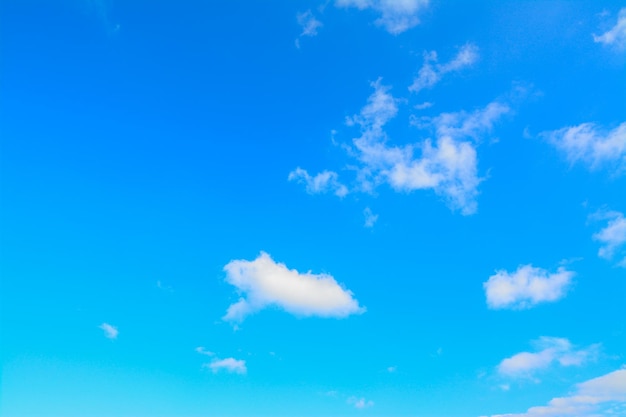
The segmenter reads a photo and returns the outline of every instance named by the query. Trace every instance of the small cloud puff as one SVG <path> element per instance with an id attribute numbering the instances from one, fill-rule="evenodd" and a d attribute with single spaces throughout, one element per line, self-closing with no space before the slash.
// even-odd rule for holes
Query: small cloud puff
<path id="1" fill-rule="evenodd" d="M 117 327 L 114 326 L 107 323 L 103 323 L 98 327 L 104 331 L 105 338 L 106 337 L 110 339 L 117 339 L 119 333 Z"/>
<path id="2" fill-rule="evenodd" d="M 546 270 L 528 265 L 522 265 L 514 272 L 510 273 L 503 270 L 498 271 L 483 284 L 489 309 L 524 309 L 531 308 L 540 303 L 557 301 L 564 296 L 575 273 L 561 267 L 554 273 L 550 273 Z"/>
<path id="3" fill-rule="evenodd" d="M 309 37 L 313 37 L 317 35 L 318 31 L 323 25 L 320 21 L 316 19 L 310 9 L 302 13 L 298 13 L 296 16 L 297 21 L 300 26 L 302 30 L 300 34 L 298 39 L 295 40 L 296 47 L 300 48 L 300 38 L 305 36 Z"/>
<path id="4" fill-rule="evenodd" d="M 299 167 L 289 173 L 288 178 L 289 181 L 294 181 L 305 184 L 306 191 L 310 194 L 319 194 L 328 192 L 332 192 L 339 197 L 345 197 L 349 192 L 346 186 L 339 182 L 337 173 L 326 170 L 314 176 L 312 176 L 305 170 Z"/>
<path id="5" fill-rule="evenodd" d="M 622 260 L 618 260 L 618 266 L 626 267 L 626 254 L 624 251 L 626 244 L 626 219 L 621 212 L 613 211 L 607 212 L 598 212 L 591 217 L 598 219 L 608 220 L 607 225 L 597 233 L 593 235 L 593 239 L 602 244 L 598 252 L 599 257 L 609 260 L 614 259 L 616 255 Z"/>
<path id="6" fill-rule="evenodd" d="M 360 409 L 368 408 L 373 406 L 374 402 L 370 400 L 366 400 L 365 398 L 350 397 L 347 399 L 347 403 L 354 406 L 355 408 Z"/>
<path id="7" fill-rule="evenodd" d="M 339 285 L 333 277 L 327 274 L 300 273 L 295 270 L 288 269 L 285 264 L 277 263 L 266 252 L 261 252 L 258 258 L 253 261 L 241 260 L 233 260 L 224 267 L 227 275 L 226 281 L 237 288 L 246 297 L 241 297 L 238 302 L 231 305 L 223 319 L 232 322 L 241 322 L 249 315 L 272 305 L 277 306 L 294 315 L 307 316 L 334 317 L 338 318 L 363 313 L 365 310 L 353 296 L 352 292 Z"/>
<path id="8" fill-rule="evenodd" d="M 214 373 L 219 373 L 217 372 L 224 371 L 230 373 L 245 374 L 247 373 L 247 369 L 245 360 L 238 360 L 231 357 L 229 358 L 221 359 L 217 358 L 213 359 L 209 364 L 203 364 L 203 367 L 208 368 Z"/>

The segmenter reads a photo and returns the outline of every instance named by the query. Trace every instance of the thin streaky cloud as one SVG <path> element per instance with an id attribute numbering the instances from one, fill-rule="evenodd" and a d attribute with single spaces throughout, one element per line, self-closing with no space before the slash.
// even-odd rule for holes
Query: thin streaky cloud
<path id="1" fill-rule="evenodd" d="M 498 366 L 498 373 L 504 376 L 514 378 L 527 378 L 531 377 L 538 371 L 544 370 L 554 365 L 559 365 L 564 367 L 573 366 L 581 366 L 590 361 L 594 360 L 597 356 L 600 346 L 598 343 L 585 348 L 577 349 L 568 339 L 553 337 L 542 337 L 532 342 L 535 350 L 531 352 L 521 352 L 504 359 Z"/>
<path id="2" fill-rule="evenodd" d="M 599 126 L 594 123 L 583 123 L 579 125 L 566 127 L 556 130 L 543 132 L 539 135 L 561 152 L 571 164 L 581 163 L 591 170 L 597 170 L 603 168 L 610 170 L 615 175 L 626 173 L 626 122 L 623 122 L 612 130 Z"/>
<path id="3" fill-rule="evenodd" d="M 501 414 L 491 415 L 491 417 L 591 417 L 623 415 L 618 410 L 624 411 L 623 405 L 626 400 L 626 369 L 620 369 L 604 375 L 577 384 L 570 395 L 562 397 L 553 398 L 547 405 L 531 407 L 526 412 L 520 413 Z"/>
<path id="4" fill-rule="evenodd" d="M 464 68 L 472 66 L 479 59 L 478 48 L 476 45 L 468 43 L 462 47 L 454 58 L 450 61 L 439 65 L 437 52 L 433 51 L 424 53 L 424 63 L 410 87 L 409 91 L 416 93 L 424 89 L 431 88 L 440 81 L 445 74 L 459 71 Z"/>
<path id="5" fill-rule="evenodd" d="M 616 23 L 611 29 L 600 35 L 592 34 L 594 42 L 604 44 L 604 45 L 616 47 L 618 49 L 622 50 L 626 48 L 626 7 L 620 10 L 618 14 L 618 18 Z"/>

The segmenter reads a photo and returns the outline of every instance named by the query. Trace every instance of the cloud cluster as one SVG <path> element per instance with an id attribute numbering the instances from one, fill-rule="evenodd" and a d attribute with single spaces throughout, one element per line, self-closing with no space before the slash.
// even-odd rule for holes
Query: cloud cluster
<path id="1" fill-rule="evenodd" d="M 594 42 L 604 44 L 609 46 L 613 46 L 619 49 L 623 49 L 626 48 L 626 8 L 623 8 L 619 11 L 617 23 L 608 31 L 601 35 L 593 35 Z"/>
<path id="2" fill-rule="evenodd" d="M 626 401 L 626 369 L 620 369 L 596 378 L 578 384 L 570 396 L 553 398 L 546 406 L 531 407 L 525 413 L 492 415 L 491 417 L 593 417 L 601 415 L 621 415 L 625 410 L 623 406 Z"/>
<path id="3" fill-rule="evenodd" d="M 337 7 L 355 7 L 361 10 L 370 9 L 378 13 L 381 16 L 376 20 L 376 24 L 382 26 L 389 32 L 393 34 L 399 34 L 419 24 L 419 13 L 429 5 L 429 0 L 336 0 Z"/>
<path id="4" fill-rule="evenodd" d="M 563 153 L 570 163 L 582 163 L 592 170 L 604 167 L 613 168 L 616 174 L 623 173 L 626 169 L 626 121 L 611 130 L 599 127 L 592 123 L 584 123 L 576 126 L 566 127 L 557 130 L 544 132 L 539 135 L 545 139 Z"/>
<path id="5" fill-rule="evenodd" d="M 554 273 L 550 273 L 546 270 L 528 265 L 522 265 L 515 271 L 511 273 L 500 269 L 483 284 L 486 296 L 488 307 L 494 309 L 521 309 L 530 308 L 540 303 L 557 301 L 564 296 L 575 273 L 561 267 Z"/>
<path id="6" fill-rule="evenodd" d="M 430 88 L 440 81 L 445 74 L 458 71 L 466 67 L 473 65 L 478 59 L 478 47 L 472 44 L 465 44 L 458 52 L 454 59 L 444 64 L 437 64 L 438 58 L 436 51 L 424 53 L 424 63 L 417 76 L 408 90 L 416 93 L 423 89 Z"/>
<path id="7" fill-rule="evenodd" d="M 600 345 L 593 345 L 583 349 L 575 349 L 568 339 L 551 337 L 543 337 L 533 342 L 535 352 L 521 352 L 503 360 L 498 367 L 498 372 L 502 375 L 509 377 L 530 377 L 535 372 L 547 368 L 556 363 L 562 366 L 579 366 L 590 360 L 595 359 Z"/>
<path id="8" fill-rule="evenodd" d="M 224 268 L 227 274 L 226 281 L 237 288 L 243 296 L 228 308 L 227 312 L 223 319 L 232 322 L 241 322 L 249 315 L 270 306 L 277 306 L 290 313 L 302 316 L 341 317 L 363 313 L 365 310 L 353 296 L 352 292 L 339 285 L 332 276 L 325 274 L 300 273 L 295 270 L 290 270 L 283 264 L 275 262 L 267 253 L 262 252 L 255 261 L 235 260 L 228 263 Z"/>
<path id="9" fill-rule="evenodd" d="M 626 245 L 626 219 L 622 213 L 614 211 L 596 213 L 593 217 L 608 220 L 607 225 L 597 233 L 593 235 L 593 239 L 601 243 L 602 245 L 598 252 L 599 256 L 606 259 L 611 260 L 617 255 L 620 257 L 625 256 L 620 260 L 618 260 L 618 265 L 626 268 L 626 255 L 623 250 Z"/>
<path id="10" fill-rule="evenodd" d="M 432 190 L 444 199 L 450 208 L 461 211 L 465 215 L 474 214 L 477 208 L 476 199 L 481 180 L 478 176 L 476 147 L 502 116 L 510 112 L 509 106 L 499 101 L 492 102 L 484 108 L 469 112 L 444 113 L 432 118 L 413 120 L 413 125 L 435 129 L 436 136 L 435 140 L 428 138 L 416 143 L 402 146 L 390 145 L 384 126 L 398 114 L 398 100 L 391 95 L 390 87 L 383 85 L 380 79 L 372 84 L 374 91 L 358 114 L 347 118 L 346 123 L 350 126 L 357 126 L 360 130 L 360 136 L 352 140 L 352 147 L 345 145 L 350 155 L 358 160 L 359 164 L 356 168 L 356 187 L 351 191 L 371 192 L 384 182 L 397 191 Z M 289 175 L 290 179 L 305 183 L 308 193 L 333 192 L 341 197 L 350 191 L 338 181 L 336 173 L 327 170 L 312 178 L 305 170 L 298 168 Z"/>
<path id="11" fill-rule="evenodd" d="M 117 339 L 119 333 L 117 327 L 109 324 L 107 323 L 103 323 L 98 327 L 103 330 L 105 337 L 109 338 L 110 339 Z"/>

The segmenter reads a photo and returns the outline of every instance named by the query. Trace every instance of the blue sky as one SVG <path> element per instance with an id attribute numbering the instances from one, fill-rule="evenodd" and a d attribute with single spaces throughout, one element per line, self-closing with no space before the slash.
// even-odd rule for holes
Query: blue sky
<path id="1" fill-rule="evenodd" d="M 616 1 L 484 1 L 388 0 L 167 2 L 86 0 L 22 1 L 2 3 L 1 196 L 1 416 L 73 417 L 332 416 L 510 417 L 626 415 L 626 4 Z"/>

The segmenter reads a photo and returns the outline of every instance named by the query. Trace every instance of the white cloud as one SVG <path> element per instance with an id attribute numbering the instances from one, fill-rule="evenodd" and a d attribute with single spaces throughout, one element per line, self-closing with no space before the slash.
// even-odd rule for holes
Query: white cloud
<path id="1" fill-rule="evenodd" d="M 216 354 L 210 351 L 208 351 L 203 347 L 198 347 L 194 349 L 196 350 L 195 351 L 200 354 L 208 356 L 213 356 Z"/>
<path id="2" fill-rule="evenodd" d="M 382 182 L 386 182 L 398 191 L 411 191 L 421 189 L 431 189 L 445 198 L 451 209 L 460 209 L 463 214 L 473 214 L 477 207 L 475 199 L 478 193 L 477 188 L 480 182 L 477 172 L 476 143 L 482 135 L 490 131 L 497 119 L 509 111 L 508 106 L 495 101 L 486 107 L 471 113 L 463 112 L 442 114 L 438 117 L 427 119 L 425 124 L 436 128 L 437 137 L 435 141 L 428 139 L 416 144 L 400 147 L 387 145 L 388 138 L 382 127 L 397 114 L 397 100 L 392 97 L 388 87 L 381 85 L 380 80 L 373 84 L 375 90 L 360 114 L 348 120 L 361 126 L 362 136 L 353 140 L 358 158 L 364 165 L 360 173 L 359 180 L 363 190 L 368 191 Z M 420 156 L 414 156 L 417 150 Z"/>
<path id="3" fill-rule="evenodd" d="M 296 14 L 296 19 L 302 30 L 300 34 L 298 39 L 295 41 L 298 48 L 300 47 L 300 38 L 305 36 L 310 37 L 316 36 L 318 33 L 318 29 L 323 26 L 322 22 L 316 19 L 310 9 L 306 11 L 301 13 Z"/>
<path id="4" fill-rule="evenodd" d="M 503 360 L 498 367 L 498 372 L 502 375 L 510 377 L 530 377 L 535 372 L 547 368 L 556 363 L 562 366 L 579 366 L 590 360 L 595 359 L 600 345 L 592 345 L 584 349 L 575 349 L 568 339 L 551 337 L 543 337 L 533 342 L 535 352 L 521 352 Z"/>
<path id="5" fill-rule="evenodd" d="M 247 369 L 245 360 L 238 360 L 231 357 L 229 358 L 221 359 L 217 358 L 213 359 L 210 363 L 204 364 L 203 363 L 203 367 L 211 369 L 212 373 L 217 373 L 222 370 L 231 373 L 243 374 L 247 373 Z"/>
<path id="6" fill-rule="evenodd" d="M 260 256 L 253 261 L 241 260 L 233 260 L 224 267 L 227 274 L 226 281 L 238 288 L 241 293 L 246 294 L 239 301 L 231 305 L 223 319 L 228 321 L 237 322 L 243 321 L 246 316 L 272 305 L 277 306 L 292 314 L 306 316 L 337 317 L 345 317 L 352 314 L 359 314 L 364 312 L 365 308 L 359 306 L 351 291 L 343 288 L 332 276 L 325 274 L 300 273 L 295 270 L 289 270 L 285 264 L 275 262 L 267 253 L 261 252 Z"/>
<path id="7" fill-rule="evenodd" d="M 347 187 L 338 181 L 338 174 L 332 171 L 328 171 L 326 170 L 314 176 L 312 176 L 305 170 L 299 167 L 289 173 L 288 180 L 305 184 L 306 190 L 309 194 L 317 194 L 331 192 L 340 197 L 344 197 L 349 192 Z"/>
<path id="8" fill-rule="evenodd" d="M 114 326 L 107 323 L 103 323 L 98 327 L 104 331 L 105 338 L 106 337 L 110 339 L 116 339 L 119 333 L 117 327 Z"/>
<path id="9" fill-rule="evenodd" d="M 381 15 L 376 21 L 376 24 L 382 26 L 389 32 L 393 34 L 399 34 L 419 24 L 419 13 L 428 6 L 430 0 L 336 0 L 336 5 L 340 7 L 355 7 L 361 10 L 370 9 Z"/>
<path id="10" fill-rule="evenodd" d="M 545 132 L 539 134 L 565 155 L 569 162 L 573 164 L 579 162 L 585 164 L 591 169 L 597 169 L 605 166 L 614 168 L 618 174 L 626 170 L 626 121 L 613 129 L 609 130 L 598 127 L 593 123 L 584 123 L 577 126 L 567 127 L 558 130 Z"/>
<path id="11" fill-rule="evenodd" d="M 444 75 L 451 72 L 455 72 L 472 65 L 478 60 L 478 48 L 472 44 L 465 44 L 458 52 L 454 59 L 444 64 L 437 64 L 438 58 L 436 51 L 424 53 L 424 63 L 417 76 L 408 90 L 416 93 L 423 89 L 432 87 L 441 80 Z"/>
<path id="12" fill-rule="evenodd" d="M 355 408 L 360 409 L 368 408 L 373 406 L 374 402 L 370 400 L 366 400 L 365 398 L 350 397 L 347 399 L 347 403 L 353 405 Z"/>
<path id="13" fill-rule="evenodd" d="M 609 30 L 603 34 L 598 36 L 594 34 L 593 36 L 594 42 L 617 47 L 618 49 L 622 49 L 626 48 L 626 8 L 623 8 L 619 11 L 617 23 Z"/>
<path id="14" fill-rule="evenodd" d="M 391 366 L 387 368 L 387 371 L 390 373 L 395 373 L 397 371 L 397 367 L 395 366 Z"/>
<path id="15" fill-rule="evenodd" d="M 513 274 L 503 270 L 498 271 L 483 284 L 485 290 L 488 307 L 494 309 L 521 309 L 530 308 L 540 303 L 557 301 L 564 296 L 575 273 L 561 267 L 554 273 L 550 273 L 546 270 L 528 265 L 522 265 Z"/>
<path id="16" fill-rule="evenodd" d="M 553 398 L 546 406 L 531 407 L 525 413 L 492 415 L 491 417 L 592 417 L 615 415 L 623 415 L 614 412 L 620 408 L 623 412 L 623 407 L 626 401 L 626 369 L 620 369 L 596 378 L 578 384 L 569 396 Z"/>
<path id="17" fill-rule="evenodd" d="M 364 226 L 368 228 L 372 228 L 378 219 L 379 216 L 377 214 L 373 214 L 373 213 L 369 207 L 366 207 L 364 210 L 365 221 Z"/>
<path id="18" fill-rule="evenodd" d="M 622 213 L 614 211 L 602 212 L 597 213 L 592 217 L 608 220 L 607 226 L 599 231 L 599 232 L 593 235 L 593 239 L 600 242 L 603 246 L 598 250 L 598 255 L 603 258 L 610 260 L 614 258 L 617 253 L 619 257 L 624 256 L 622 260 L 618 261 L 618 265 L 626 267 L 626 256 L 623 252 L 623 248 L 626 243 L 626 219 Z"/>

